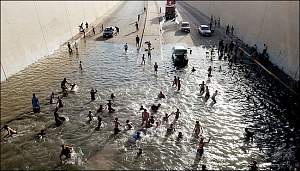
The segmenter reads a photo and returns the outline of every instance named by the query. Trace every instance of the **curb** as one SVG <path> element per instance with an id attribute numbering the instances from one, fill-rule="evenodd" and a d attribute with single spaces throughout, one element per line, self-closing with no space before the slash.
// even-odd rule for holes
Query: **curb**
<path id="1" fill-rule="evenodd" d="M 144 33 L 146 25 L 148 10 L 148 1 L 146 1 L 145 8 L 146 6 L 146 11 L 144 24 L 141 37 L 139 45 L 138 49 L 139 48 L 140 50 L 143 41 Z"/>

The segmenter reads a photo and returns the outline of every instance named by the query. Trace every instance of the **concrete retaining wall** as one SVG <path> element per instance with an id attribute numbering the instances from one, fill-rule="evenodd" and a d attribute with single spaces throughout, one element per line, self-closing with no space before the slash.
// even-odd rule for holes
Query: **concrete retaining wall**
<path id="1" fill-rule="evenodd" d="M 81 22 L 86 22 L 90 23 L 109 15 L 109 12 L 121 3 L 120 1 L 1 1 L 1 81 L 15 73 L 23 69 L 37 60 L 50 54 L 61 45 L 78 33 Z"/>
<path id="2" fill-rule="evenodd" d="M 234 25 L 236 35 L 249 45 L 257 44 L 259 50 L 262 51 L 264 42 L 268 47 L 268 52 L 270 55 L 270 60 L 294 79 L 299 80 L 299 1 L 189 1 L 187 2 L 200 11 L 210 17 L 212 15 L 221 18 L 221 25 Z"/>

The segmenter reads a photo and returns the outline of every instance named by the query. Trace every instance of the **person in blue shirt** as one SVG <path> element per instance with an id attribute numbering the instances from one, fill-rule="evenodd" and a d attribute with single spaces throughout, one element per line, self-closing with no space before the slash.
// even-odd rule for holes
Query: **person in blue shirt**
<path id="1" fill-rule="evenodd" d="M 40 106 L 38 98 L 35 96 L 35 93 L 33 93 L 32 102 L 33 112 L 36 113 L 40 112 Z"/>
<path id="2" fill-rule="evenodd" d="M 137 133 L 133 135 L 133 138 L 136 140 L 140 140 L 141 138 L 140 132 L 138 131 L 139 132 L 135 132 Z"/>

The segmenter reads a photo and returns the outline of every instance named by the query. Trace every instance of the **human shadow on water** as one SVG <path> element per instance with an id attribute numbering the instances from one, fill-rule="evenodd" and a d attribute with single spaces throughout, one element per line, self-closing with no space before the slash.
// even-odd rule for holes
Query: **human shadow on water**
<path id="1" fill-rule="evenodd" d="M 200 162 L 202 155 L 201 154 L 197 152 L 192 166 L 191 165 L 192 169 L 193 170 L 197 170 L 199 162 Z"/>

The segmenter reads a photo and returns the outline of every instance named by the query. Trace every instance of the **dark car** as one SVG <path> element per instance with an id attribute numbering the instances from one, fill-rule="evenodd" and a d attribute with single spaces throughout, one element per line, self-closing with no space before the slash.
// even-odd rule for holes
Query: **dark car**
<path id="1" fill-rule="evenodd" d="M 110 27 L 106 27 L 103 32 L 103 37 L 113 37 L 116 33 L 116 28 L 113 26 L 108 26 Z"/>

